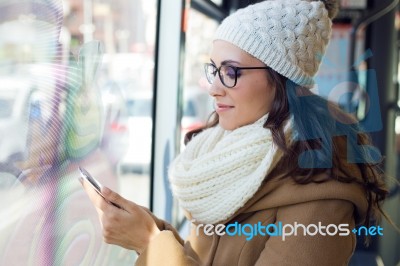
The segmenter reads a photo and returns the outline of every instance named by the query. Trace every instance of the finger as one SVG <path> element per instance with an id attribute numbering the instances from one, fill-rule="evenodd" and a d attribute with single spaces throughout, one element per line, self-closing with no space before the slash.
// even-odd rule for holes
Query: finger
<path id="1" fill-rule="evenodd" d="M 106 200 L 115 204 L 122 208 L 122 209 L 127 210 L 128 206 L 130 206 L 135 203 L 132 202 L 127 200 L 121 196 L 117 193 L 113 191 L 107 187 L 103 186 L 101 191 Z"/>
<path id="2" fill-rule="evenodd" d="M 107 203 L 104 199 L 85 179 L 84 178 L 81 182 L 82 185 L 89 198 L 93 204 L 96 208 L 97 209 L 99 209 L 98 212 L 100 211 L 102 212 L 106 209 L 108 204 Z"/>

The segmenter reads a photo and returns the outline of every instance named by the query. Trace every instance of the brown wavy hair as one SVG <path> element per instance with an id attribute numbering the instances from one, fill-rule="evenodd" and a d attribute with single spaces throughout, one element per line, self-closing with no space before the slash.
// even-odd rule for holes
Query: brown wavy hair
<path id="1" fill-rule="evenodd" d="M 312 93 L 309 89 L 299 86 L 273 70 L 268 68 L 267 73 L 269 84 L 275 88 L 275 97 L 267 120 L 263 127 L 272 131 L 273 142 L 285 153 L 277 167 L 285 170 L 283 178 L 292 178 L 297 184 L 320 183 L 333 178 L 343 183 L 358 183 L 365 189 L 368 203 L 368 208 L 363 225 L 368 227 L 380 219 L 382 215 L 391 223 L 390 219 L 382 209 L 382 205 L 389 193 L 383 181 L 384 172 L 381 167 L 382 160 L 374 163 L 371 152 L 365 149 L 360 151 L 360 147 L 371 147 L 371 141 L 368 135 L 362 132 L 355 118 L 344 112 L 336 105 L 319 96 Z M 361 179 L 353 176 L 348 171 L 341 154 L 347 154 L 346 149 L 353 148 L 359 152 L 353 156 L 359 161 L 355 163 L 361 174 Z M 185 145 L 195 135 L 205 129 L 216 126 L 219 121 L 218 113 L 212 112 L 205 126 L 187 133 L 185 137 Z M 297 135 L 296 141 L 289 145 L 286 141 L 283 129 L 283 124 L 292 115 L 294 119 L 293 127 Z M 307 164 L 305 168 L 291 162 L 299 161 L 300 154 L 308 154 L 308 157 L 303 158 Z M 326 179 L 315 179 L 316 175 L 325 172 L 329 173 Z M 316 157 L 316 153 L 303 153 L 315 149 L 322 150 Z M 355 136 L 354 141 L 347 141 L 346 136 Z M 344 135 L 333 136 L 331 132 L 338 132 Z M 369 237 L 365 238 L 365 244 L 369 245 Z M 344 123 L 337 123 L 338 120 Z M 351 147 L 347 147 L 349 143 Z M 331 143 L 332 145 L 325 145 Z"/>

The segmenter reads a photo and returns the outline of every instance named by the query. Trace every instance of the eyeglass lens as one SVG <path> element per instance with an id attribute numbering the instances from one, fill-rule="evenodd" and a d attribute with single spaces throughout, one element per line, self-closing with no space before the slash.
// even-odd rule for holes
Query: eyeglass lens
<path id="1" fill-rule="evenodd" d="M 236 69 L 234 67 L 226 65 L 223 65 L 218 69 L 215 65 L 211 64 L 206 64 L 205 67 L 206 75 L 207 79 L 211 85 L 213 83 L 218 71 L 218 75 L 223 85 L 230 88 L 235 86 L 237 77 L 236 78 L 237 73 Z"/>

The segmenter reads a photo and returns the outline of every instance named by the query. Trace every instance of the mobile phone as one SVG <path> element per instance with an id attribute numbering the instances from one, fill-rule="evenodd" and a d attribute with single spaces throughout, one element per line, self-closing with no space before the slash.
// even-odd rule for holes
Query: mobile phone
<path id="1" fill-rule="evenodd" d="M 80 174 L 83 179 L 87 181 L 100 196 L 108 203 L 118 208 L 123 209 L 122 207 L 117 204 L 110 201 L 106 200 L 104 196 L 101 192 L 102 184 L 93 177 L 91 175 L 88 171 L 81 167 L 79 167 Z"/>

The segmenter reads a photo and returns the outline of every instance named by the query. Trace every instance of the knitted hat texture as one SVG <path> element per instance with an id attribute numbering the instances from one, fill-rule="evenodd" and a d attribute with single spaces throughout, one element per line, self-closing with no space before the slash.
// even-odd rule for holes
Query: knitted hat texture
<path id="1" fill-rule="evenodd" d="M 261 61 L 274 70 L 298 84 L 304 86 L 312 86 L 314 83 L 314 77 L 318 70 L 323 55 L 330 38 L 332 22 L 330 18 L 323 2 L 312 2 L 297 0 L 270 0 L 245 7 L 247 8 L 240 9 L 226 18 L 217 29 L 214 40 L 223 40 L 233 44 L 250 54 Z"/>

